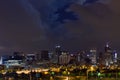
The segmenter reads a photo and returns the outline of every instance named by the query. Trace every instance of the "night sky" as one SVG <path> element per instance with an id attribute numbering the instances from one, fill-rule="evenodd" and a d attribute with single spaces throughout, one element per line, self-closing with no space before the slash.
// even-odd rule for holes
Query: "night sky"
<path id="1" fill-rule="evenodd" d="M 46 49 L 52 49 L 57 45 L 61 45 L 64 49 L 72 51 L 76 51 L 85 49 L 89 49 L 94 47 L 99 48 L 103 48 L 106 42 L 109 42 L 112 47 L 119 50 L 120 46 L 120 8 L 119 3 L 120 5 L 120 0 L 0 0 L 0 54 L 7 54 L 11 52 L 18 51 L 26 51 L 24 52 L 30 51 L 34 51 Z"/>

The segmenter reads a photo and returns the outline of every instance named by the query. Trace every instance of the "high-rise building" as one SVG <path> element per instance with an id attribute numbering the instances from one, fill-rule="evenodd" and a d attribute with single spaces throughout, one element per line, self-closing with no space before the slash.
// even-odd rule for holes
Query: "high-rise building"
<path id="1" fill-rule="evenodd" d="M 57 55 L 61 55 L 61 45 L 60 47 L 59 45 L 55 47 L 55 51 Z"/>
<path id="2" fill-rule="evenodd" d="M 59 64 L 63 64 L 64 65 L 69 63 L 70 61 L 70 57 L 69 53 L 65 52 L 62 52 L 60 56 L 59 57 Z"/>
<path id="3" fill-rule="evenodd" d="M 33 66 L 36 62 L 36 54 L 32 53 L 28 53 L 30 54 L 26 54 L 26 58 L 25 62 L 26 60 L 26 65 L 30 67 L 32 67 L 32 64 Z"/>
<path id="4" fill-rule="evenodd" d="M 80 65 L 84 65 L 85 63 L 85 58 L 86 56 L 85 51 L 82 51 L 78 53 L 76 57 L 77 57 L 77 63 Z"/>
<path id="5" fill-rule="evenodd" d="M 113 63 L 112 58 L 112 50 L 109 45 L 108 42 L 105 47 L 105 55 L 104 53 L 105 59 L 104 57 L 105 61 L 105 65 L 108 66 Z"/>
<path id="6" fill-rule="evenodd" d="M 105 64 L 105 60 L 104 62 L 105 58 L 104 54 L 105 53 L 101 52 L 98 54 L 97 61 L 98 61 L 97 64 L 99 67 L 100 68 L 102 68 Z"/>
<path id="7" fill-rule="evenodd" d="M 55 45 L 55 56 L 57 59 L 56 60 L 58 64 L 59 62 L 59 57 L 61 54 L 61 46 L 57 45 L 56 47 Z"/>
<path id="8" fill-rule="evenodd" d="M 97 61 L 97 50 L 95 49 L 91 49 L 90 51 L 90 55 L 91 63 L 94 65 L 96 65 Z"/>
<path id="9" fill-rule="evenodd" d="M 108 43 L 105 45 L 105 52 L 107 53 L 111 53 L 112 51 Z"/>
<path id="10" fill-rule="evenodd" d="M 116 63 L 117 63 L 118 55 L 118 54 L 115 49 L 113 52 L 113 62 Z"/>

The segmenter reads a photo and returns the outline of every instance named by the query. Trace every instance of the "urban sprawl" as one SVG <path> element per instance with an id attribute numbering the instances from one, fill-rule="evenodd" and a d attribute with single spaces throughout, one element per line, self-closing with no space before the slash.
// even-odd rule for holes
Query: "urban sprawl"
<path id="1" fill-rule="evenodd" d="M 93 48 L 88 51 L 80 51 L 75 53 L 71 53 L 68 51 L 63 51 L 61 48 L 61 46 L 56 46 L 54 51 L 51 52 L 47 50 L 43 50 L 38 52 L 33 53 L 15 52 L 11 55 L 2 55 L 0 59 L 0 80 L 120 80 L 120 60 L 118 54 L 116 50 L 112 50 L 108 43 L 107 43 L 104 48 L 104 51 L 102 52 L 98 52 L 96 48 Z"/>

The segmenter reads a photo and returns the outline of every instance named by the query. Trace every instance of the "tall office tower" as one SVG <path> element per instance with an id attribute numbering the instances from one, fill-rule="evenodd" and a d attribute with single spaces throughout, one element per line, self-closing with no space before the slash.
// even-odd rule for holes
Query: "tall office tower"
<path id="1" fill-rule="evenodd" d="M 98 54 L 97 62 L 98 60 L 98 65 L 101 69 L 104 65 L 105 61 L 104 62 L 105 56 L 103 54 L 105 53 L 101 52 Z"/>
<path id="2" fill-rule="evenodd" d="M 113 52 L 112 51 L 108 43 L 106 43 L 105 48 L 105 52 L 109 53 Z"/>
<path id="3" fill-rule="evenodd" d="M 96 65 L 97 61 L 97 50 L 95 49 L 91 49 L 90 51 L 90 55 L 91 63 L 94 65 Z"/>
<path id="4" fill-rule="evenodd" d="M 61 45 L 60 47 L 59 45 L 55 47 L 55 51 L 57 55 L 61 55 Z"/>
<path id="5" fill-rule="evenodd" d="M 82 59 L 82 55 L 83 54 L 79 53 L 77 55 L 77 62 L 80 63 Z"/>
<path id="6" fill-rule="evenodd" d="M 61 46 L 57 45 L 56 47 L 55 45 L 55 57 L 58 59 L 56 60 L 58 64 L 59 62 L 59 57 L 61 54 Z"/>
<path id="7" fill-rule="evenodd" d="M 84 65 L 85 64 L 85 60 L 84 60 L 86 56 L 85 51 L 82 51 L 78 53 L 76 57 L 77 57 L 77 61 L 79 65 Z"/>
<path id="8" fill-rule="evenodd" d="M 113 61 L 116 65 L 118 57 L 118 52 L 117 54 L 116 50 L 114 50 L 113 55 Z"/>
<path id="9" fill-rule="evenodd" d="M 112 58 L 112 49 L 110 48 L 108 42 L 105 47 L 105 55 L 104 53 L 105 59 L 104 57 L 105 61 L 105 65 L 108 66 L 113 63 Z"/>

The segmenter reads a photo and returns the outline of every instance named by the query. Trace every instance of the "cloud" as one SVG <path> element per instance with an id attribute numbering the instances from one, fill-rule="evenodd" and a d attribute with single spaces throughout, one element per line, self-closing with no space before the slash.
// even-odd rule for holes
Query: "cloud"
<path id="1" fill-rule="evenodd" d="M 64 48 L 69 49 L 77 49 L 100 45 L 104 44 L 106 40 L 107 41 L 110 41 L 118 45 L 119 41 L 120 41 L 119 34 L 119 18 L 120 20 L 119 13 L 119 5 L 115 5 L 119 3 L 119 1 L 120 0 L 116 0 L 117 2 L 113 2 L 106 5 L 104 4 L 96 3 L 88 5 L 84 7 L 79 5 L 74 5 L 72 6 L 72 10 L 78 15 L 79 20 L 73 21 L 75 20 L 68 21 L 67 23 L 61 24 L 58 25 L 58 23 L 53 21 L 55 20 L 57 16 L 53 14 L 58 8 L 60 8 L 68 3 L 69 3 L 69 1 L 61 0 L 59 5 L 59 1 L 53 0 L 50 1 L 46 0 L 14 0 L 10 1 L 10 0 L 7 1 L 1 0 L 0 3 L 0 45 L 6 48 L 0 52 L 0 53 L 13 51 L 15 50 L 26 51 L 34 51 L 38 49 L 48 49 L 53 48 L 55 44 L 59 44 L 63 46 Z"/>
<path id="2" fill-rule="evenodd" d="M 73 4 L 71 7 L 71 9 L 75 12 L 76 12 L 77 16 L 78 14 L 79 16 L 81 20 L 80 20 L 77 22 L 72 21 L 69 23 L 65 24 L 65 27 L 67 27 L 71 34 L 72 32 L 73 36 L 79 35 L 78 36 L 80 37 L 75 38 L 74 37 L 72 41 L 70 41 L 74 43 L 74 41 L 78 42 L 80 44 L 77 46 L 82 45 L 91 46 L 95 45 L 96 46 L 103 46 L 105 42 L 110 41 L 114 47 L 120 48 L 119 47 L 120 38 L 119 33 L 120 27 L 119 27 L 120 25 L 119 20 L 120 22 L 120 18 L 118 14 L 119 14 L 119 4 L 118 4 L 120 1 L 118 0 L 117 1 L 117 2 L 114 0 L 112 2 L 106 5 L 105 4 L 97 3 L 92 4 L 85 7 L 77 4 Z M 89 33 L 89 30 L 92 29 L 92 32 Z M 86 25 L 81 25 L 81 23 L 85 24 Z M 75 43 L 76 45 L 78 44 L 76 43 Z M 83 34 L 85 35 L 82 35 Z"/>
<path id="3" fill-rule="evenodd" d="M 15 0 L 9 1 L 10 0 L 6 1 L 2 1 L 4 0 L 0 1 L 0 13 L 1 11 L 0 16 L 0 45 L 2 45 L 6 47 L 9 47 L 12 51 L 14 48 L 14 50 L 19 48 L 20 49 L 24 49 L 28 50 L 29 48 L 29 50 L 33 48 L 34 50 L 39 45 L 43 45 L 43 42 L 46 42 L 46 38 L 47 39 L 43 29 L 43 26 L 39 23 L 41 23 L 40 18 L 40 16 L 37 11 L 32 8 L 30 4 L 26 2 L 22 2 L 22 0 L 18 1 Z M 37 43 L 38 41 L 39 39 L 39 43 Z M 26 4 L 27 8 L 25 6 Z M 8 50 L 7 48 L 6 51 Z"/>

